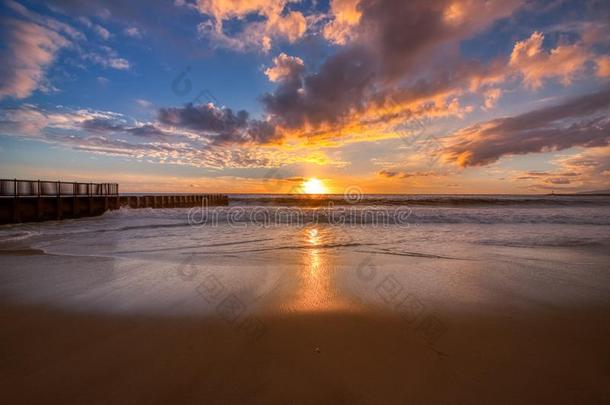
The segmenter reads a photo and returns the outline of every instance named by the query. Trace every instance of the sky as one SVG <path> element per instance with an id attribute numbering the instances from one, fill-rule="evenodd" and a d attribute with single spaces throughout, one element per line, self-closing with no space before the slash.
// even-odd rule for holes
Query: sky
<path id="1" fill-rule="evenodd" d="M 304 180 L 318 178 L 328 192 L 401 193 L 554 193 L 610 189 L 610 3 L 602 0 L 434 0 L 332 0 L 328 1 L 262 0 L 87 1 L 55 0 L 40 2 L 0 0 L 0 178 L 11 178 L 120 183 L 122 191 L 261 193 L 302 192 Z"/>

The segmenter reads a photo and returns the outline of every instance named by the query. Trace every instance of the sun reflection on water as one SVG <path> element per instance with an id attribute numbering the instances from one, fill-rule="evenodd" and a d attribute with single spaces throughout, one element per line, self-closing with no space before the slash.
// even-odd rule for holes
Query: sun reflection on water
<path id="1" fill-rule="evenodd" d="M 343 309 L 347 308 L 348 304 L 340 296 L 335 286 L 336 270 L 332 264 L 332 259 L 329 255 L 327 250 L 323 248 L 323 241 L 330 237 L 327 233 L 333 231 L 329 229 L 322 230 L 316 227 L 302 229 L 302 240 L 306 243 L 302 255 L 302 262 L 298 274 L 298 285 L 294 300 L 289 305 L 290 309 L 299 312 L 320 312 Z"/>
<path id="2" fill-rule="evenodd" d="M 308 259 L 307 267 L 309 268 L 309 272 L 311 276 L 315 277 L 319 274 L 320 268 L 322 265 L 319 249 L 316 247 L 320 245 L 320 238 L 318 230 L 315 228 L 307 230 L 307 240 L 312 248 L 308 250 L 308 255 L 306 258 L 306 262 Z"/>

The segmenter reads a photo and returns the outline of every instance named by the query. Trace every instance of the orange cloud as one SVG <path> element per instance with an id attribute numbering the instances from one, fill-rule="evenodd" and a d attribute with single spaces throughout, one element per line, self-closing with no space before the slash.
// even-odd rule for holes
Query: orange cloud
<path id="1" fill-rule="evenodd" d="M 294 42 L 303 36 L 307 29 L 307 21 L 301 12 L 296 11 L 284 12 L 288 0 L 198 0 L 196 8 L 202 13 L 212 17 L 214 21 L 200 24 L 198 28 L 200 34 L 208 36 L 213 40 L 214 45 L 240 50 L 246 50 L 252 48 L 257 48 L 267 53 L 271 48 L 274 38 L 284 38 L 290 42 Z M 248 23 L 243 32 L 234 36 L 227 35 L 224 31 L 224 22 L 232 18 L 243 19 L 250 14 L 258 14 L 266 19 L 262 21 Z"/>
<path id="2" fill-rule="evenodd" d="M 496 104 L 502 95 L 502 90 L 498 88 L 491 88 L 493 89 L 489 89 L 484 92 L 484 109 L 492 109 Z"/>
<path id="3" fill-rule="evenodd" d="M 287 78 L 293 77 L 303 71 L 304 67 L 304 63 L 301 58 L 289 56 L 284 53 L 282 53 L 273 59 L 274 66 L 270 67 L 264 71 L 269 80 L 273 82 L 277 82 Z"/>
<path id="4" fill-rule="evenodd" d="M 331 42 L 342 45 L 346 44 L 355 34 L 354 29 L 358 24 L 362 15 L 361 11 L 358 8 L 360 0 L 331 0 L 331 14 L 334 19 L 325 25 L 322 32 L 324 37 Z"/>
<path id="5" fill-rule="evenodd" d="M 601 56 L 596 60 L 596 64 L 597 68 L 596 73 L 598 77 L 610 77 L 610 56 Z"/>
<path id="6" fill-rule="evenodd" d="M 455 162 L 462 167 L 488 165 L 507 155 L 515 155 L 562 150 L 576 146 L 587 147 L 607 146 L 610 139 L 610 122 L 607 113 L 610 108 L 610 88 L 606 87 L 601 91 L 570 99 L 560 104 L 543 108 L 519 115 L 481 122 L 456 132 L 448 142 L 445 152 L 446 159 Z"/>
<path id="7" fill-rule="evenodd" d="M 585 191 L 608 190 L 610 187 L 610 148 L 606 146 L 586 149 L 573 154 L 561 156 L 550 162 L 556 166 L 556 170 L 541 172 L 531 171 L 519 173 L 512 179 L 521 183 L 529 183 L 529 188 L 534 189 L 549 189 L 562 190 L 565 192 Z"/>
<path id="8" fill-rule="evenodd" d="M 569 85 L 577 74 L 582 72 L 586 62 L 592 58 L 591 54 L 582 43 L 568 44 L 562 44 L 547 52 L 543 50 L 543 46 L 544 35 L 539 32 L 535 32 L 527 39 L 516 43 L 511 54 L 509 64 L 514 69 L 521 75 L 526 86 L 535 89 L 540 88 L 544 80 L 548 78 L 559 78 L 563 84 Z"/>
<path id="9" fill-rule="evenodd" d="M 276 35 L 285 37 L 290 42 L 294 42 L 300 38 L 305 34 L 307 27 L 307 23 L 305 18 L 301 12 L 292 11 L 284 16 L 277 16 L 269 20 L 268 27 L 268 31 L 271 36 Z"/>

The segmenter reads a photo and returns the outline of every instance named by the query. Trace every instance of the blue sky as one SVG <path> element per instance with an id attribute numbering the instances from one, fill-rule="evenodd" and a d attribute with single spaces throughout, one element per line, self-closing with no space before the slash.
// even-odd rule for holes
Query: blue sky
<path id="1" fill-rule="evenodd" d="M 333 0 L 329 2 L 276 0 L 223 0 L 132 2 L 55 0 L 43 3 L 0 0 L 1 69 L 0 80 L 0 170 L 3 177 L 120 182 L 124 191 L 183 191 L 189 189 L 230 192 L 288 192 L 310 177 L 320 178 L 331 192 L 340 193 L 348 187 L 360 187 L 364 192 L 469 193 L 514 193 L 567 192 L 610 188 L 609 111 L 610 44 L 609 7 L 604 1 L 386 1 Z"/>

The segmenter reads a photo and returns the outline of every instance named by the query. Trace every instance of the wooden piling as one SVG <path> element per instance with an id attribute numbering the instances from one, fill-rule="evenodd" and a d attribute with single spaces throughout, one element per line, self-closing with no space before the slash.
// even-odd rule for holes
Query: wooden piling
<path id="1" fill-rule="evenodd" d="M 228 205 L 228 196 L 219 194 L 184 194 L 168 195 L 118 196 L 118 184 L 104 183 L 100 184 L 86 183 L 64 183 L 55 181 L 0 179 L 0 224 L 64 219 L 100 215 L 109 210 L 118 209 L 122 207 L 141 208 L 186 208 L 200 206 Z"/>

